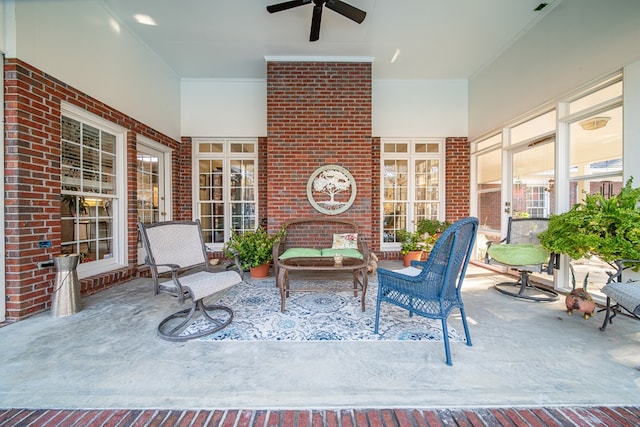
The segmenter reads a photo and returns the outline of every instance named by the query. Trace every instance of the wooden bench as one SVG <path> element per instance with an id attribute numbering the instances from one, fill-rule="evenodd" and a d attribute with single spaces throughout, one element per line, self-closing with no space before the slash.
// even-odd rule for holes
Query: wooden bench
<path id="1" fill-rule="evenodd" d="M 357 225 L 353 221 L 335 217 L 309 217 L 290 221 L 284 224 L 285 236 L 273 247 L 273 261 L 276 280 L 281 296 L 281 311 L 284 312 L 286 299 L 291 291 L 309 291 L 318 290 L 308 288 L 292 290 L 290 286 L 289 271 L 352 271 L 353 277 L 354 297 L 357 297 L 358 291 L 362 290 L 362 310 L 365 311 L 365 299 L 368 276 L 367 266 L 369 259 L 369 252 L 367 244 L 364 240 Z M 347 246 L 355 245 L 355 248 L 342 248 L 336 247 L 347 241 Z M 338 254 L 342 255 L 342 263 L 337 263 L 333 257 Z"/>

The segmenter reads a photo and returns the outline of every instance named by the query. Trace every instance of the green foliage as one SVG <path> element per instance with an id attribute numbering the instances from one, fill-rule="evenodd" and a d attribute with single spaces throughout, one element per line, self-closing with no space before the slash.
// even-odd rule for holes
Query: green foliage
<path id="1" fill-rule="evenodd" d="M 431 219 L 423 218 L 418 221 L 416 229 L 419 234 L 427 234 L 431 236 L 436 235 L 441 233 L 448 228 L 451 224 L 447 221 L 440 221 L 436 219 Z"/>
<path id="2" fill-rule="evenodd" d="M 423 218 L 418 221 L 416 231 L 412 232 L 402 229 L 397 231 L 398 240 L 402 245 L 401 253 L 404 255 L 411 251 L 423 251 L 430 252 L 440 234 L 451 225 L 449 222 Z"/>
<path id="3" fill-rule="evenodd" d="M 586 194 L 584 202 L 576 204 L 568 212 L 556 215 L 551 215 L 548 229 L 538 236 L 543 247 L 551 252 L 568 254 L 573 259 L 595 256 L 607 262 L 623 259 L 635 260 L 640 259 L 640 210 L 638 203 L 640 196 L 640 188 L 632 188 L 632 178 L 630 178 L 622 189 L 620 193 L 607 199 L 600 194 Z"/>
<path id="4" fill-rule="evenodd" d="M 254 231 L 246 231 L 243 233 L 239 233 L 232 231 L 231 239 L 225 244 L 224 251 L 227 256 L 231 258 L 237 255 L 240 261 L 241 267 L 245 270 L 251 267 L 256 267 L 272 260 L 272 252 L 274 244 L 282 238 L 284 234 L 284 229 L 273 235 L 268 234 L 263 227 L 259 227 Z"/>
<path id="5" fill-rule="evenodd" d="M 396 234 L 398 241 L 402 244 L 401 250 L 401 254 L 405 255 L 409 252 L 414 251 L 418 251 L 422 250 L 422 242 L 420 234 L 416 232 L 410 232 L 401 228 L 400 230 L 397 230 Z"/>

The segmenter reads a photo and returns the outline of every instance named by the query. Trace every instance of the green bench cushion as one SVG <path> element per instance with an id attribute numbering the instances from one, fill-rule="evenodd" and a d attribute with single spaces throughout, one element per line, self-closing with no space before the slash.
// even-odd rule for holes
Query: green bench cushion
<path id="1" fill-rule="evenodd" d="M 503 264 L 516 266 L 521 265 L 529 265 L 542 264 L 547 262 L 549 258 L 549 254 L 541 245 L 521 244 L 500 244 L 490 246 L 487 252 L 492 259 Z"/>
<path id="2" fill-rule="evenodd" d="M 340 249 L 326 248 L 321 250 L 312 248 L 289 248 L 278 258 L 282 260 L 290 258 L 307 257 L 332 257 L 337 254 L 341 254 L 345 257 L 350 257 L 362 259 L 363 255 L 356 249 Z"/>
<path id="3" fill-rule="evenodd" d="M 321 253 L 323 257 L 331 257 L 337 254 L 341 254 L 344 257 L 349 257 L 361 259 L 364 257 L 357 249 L 348 249 L 350 248 L 340 249 L 328 248 L 326 249 L 322 249 Z"/>

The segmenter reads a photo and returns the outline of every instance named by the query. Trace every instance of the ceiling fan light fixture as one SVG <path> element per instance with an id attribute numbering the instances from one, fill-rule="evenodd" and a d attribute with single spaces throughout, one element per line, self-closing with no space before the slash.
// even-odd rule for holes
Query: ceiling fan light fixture
<path id="1" fill-rule="evenodd" d="M 593 117 L 578 123 L 583 129 L 588 131 L 592 130 L 596 130 L 605 127 L 612 117 L 606 117 L 603 116 L 599 117 Z"/>

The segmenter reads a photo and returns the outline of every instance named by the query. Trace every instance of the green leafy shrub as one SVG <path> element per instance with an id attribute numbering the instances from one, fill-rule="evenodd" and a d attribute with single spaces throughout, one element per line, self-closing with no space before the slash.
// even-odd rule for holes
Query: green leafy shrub
<path id="1" fill-rule="evenodd" d="M 233 231 L 230 239 L 225 245 L 224 252 L 230 259 L 237 255 L 243 271 L 251 267 L 256 267 L 272 260 L 272 252 L 274 244 L 282 238 L 284 233 L 284 229 L 273 235 L 268 234 L 266 230 L 262 227 L 258 227 L 255 231 L 247 231 L 240 233 Z"/>
<path id="2" fill-rule="evenodd" d="M 398 241 L 402 244 L 401 253 L 404 255 L 411 251 L 421 251 L 430 252 L 440 234 L 451 225 L 449 222 L 423 218 L 417 222 L 416 231 L 412 232 L 402 229 L 397 231 Z"/>
<path id="3" fill-rule="evenodd" d="M 606 262 L 611 262 L 624 259 L 633 260 L 640 260 L 640 209 L 638 205 L 640 198 L 640 188 L 632 188 L 632 178 L 630 178 L 618 194 L 606 199 L 602 194 L 586 194 L 584 202 L 576 204 L 567 212 L 551 216 L 547 230 L 538 236 L 543 247 L 551 252 L 567 254 L 574 259 L 596 256 Z"/>

